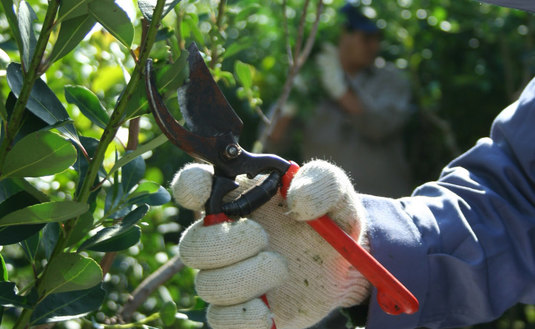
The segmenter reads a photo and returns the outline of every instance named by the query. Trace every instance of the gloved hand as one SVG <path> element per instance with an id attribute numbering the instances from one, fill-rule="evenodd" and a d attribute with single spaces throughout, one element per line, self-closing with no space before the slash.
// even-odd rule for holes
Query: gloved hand
<path id="1" fill-rule="evenodd" d="M 321 53 L 316 58 L 316 63 L 320 71 L 320 79 L 323 86 L 328 93 L 333 99 L 338 100 L 347 92 L 348 88 L 345 78 L 345 74 L 341 66 L 338 50 L 334 45 L 326 43 L 323 44 Z"/>
<path id="2" fill-rule="evenodd" d="M 198 295 L 210 304 L 207 314 L 209 325 L 215 329 L 270 329 L 273 319 L 278 329 L 291 328 L 306 328 L 319 321 L 334 309 L 359 304 L 369 296 L 371 284 L 303 221 L 327 214 L 348 233 L 366 248 L 364 211 L 349 179 L 341 169 L 324 161 L 315 160 L 304 165 L 292 180 L 286 201 L 279 193 L 264 205 L 252 213 L 249 219 L 240 219 L 235 222 L 203 227 L 202 220 L 196 222 L 184 232 L 179 247 L 181 259 L 186 265 L 200 270 L 196 279 L 196 288 Z M 172 183 L 173 194 L 177 202 L 187 208 L 200 211 L 210 195 L 213 169 L 210 165 L 190 164 L 183 168 L 175 177 Z M 243 192 L 265 177 L 259 177 L 252 180 L 239 176 L 237 180 L 241 187 L 229 194 L 226 202 L 237 197 Z M 271 310 L 258 298 L 265 293 Z"/>

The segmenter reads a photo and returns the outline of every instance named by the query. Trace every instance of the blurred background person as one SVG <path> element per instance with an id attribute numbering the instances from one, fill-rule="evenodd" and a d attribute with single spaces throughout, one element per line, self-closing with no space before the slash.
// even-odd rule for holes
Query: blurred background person
<path id="1" fill-rule="evenodd" d="M 322 86 L 330 97 L 321 103 L 305 124 L 302 150 L 304 159 L 319 158 L 331 160 L 349 172 L 360 192 L 392 197 L 398 197 L 410 194 L 411 188 L 410 170 L 405 157 L 403 129 L 410 114 L 410 102 L 411 96 L 410 83 L 394 65 L 376 60 L 380 50 L 381 32 L 374 22 L 360 12 L 358 7 L 347 4 L 339 10 L 343 18 L 343 28 L 337 46 L 327 43 L 322 44 L 322 52 L 315 58 Z"/>
<path id="2" fill-rule="evenodd" d="M 275 153 L 283 153 L 282 148 L 288 147 L 288 132 L 293 129 L 300 129 L 302 133 L 298 141 L 300 156 L 304 162 L 316 158 L 332 161 L 346 170 L 361 193 L 365 193 L 391 197 L 399 197 L 411 194 L 412 183 L 409 166 L 405 155 L 404 130 L 411 113 L 411 90 L 409 81 L 394 65 L 378 58 L 381 47 L 381 31 L 371 19 L 362 14 L 359 8 L 347 2 L 338 12 L 341 17 L 342 27 L 337 45 L 324 42 L 313 63 L 316 67 L 316 78 L 320 80 L 325 95 L 317 102 L 318 106 L 306 108 L 306 117 L 294 121 L 298 105 L 291 103 L 284 107 L 281 118 L 276 123 L 271 132 L 268 150 Z M 307 80 L 305 84 L 313 81 Z"/>

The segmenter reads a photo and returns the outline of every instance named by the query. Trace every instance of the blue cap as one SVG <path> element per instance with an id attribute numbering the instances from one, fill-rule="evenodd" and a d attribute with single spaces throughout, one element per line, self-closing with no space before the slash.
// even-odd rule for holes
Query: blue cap
<path id="1" fill-rule="evenodd" d="M 531 12 L 535 12 L 535 2 L 531 0 L 481 0 L 479 1 L 484 2 L 501 6 L 513 8 L 527 11 Z"/>
<path id="2" fill-rule="evenodd" d="M 344 16 L 344 24 L 345 28 L 351 31 L 362 31 L 366 33 L 375 33 L 379 31 L 379 29 L 375 23 L 370 19 L 361 13 L 359 9 L 355 6 L 349 3 L 347 3 L 340 9 L 340 13 Z"/>

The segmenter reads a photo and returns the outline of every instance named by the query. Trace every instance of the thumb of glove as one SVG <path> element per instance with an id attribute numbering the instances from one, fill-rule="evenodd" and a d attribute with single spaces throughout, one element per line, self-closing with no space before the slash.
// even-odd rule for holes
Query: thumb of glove
<path id="1" fill-rule="evenodd" d="M 293 179 L 289 187 L 287 201 L 290 212 L 293 218 L 299 221 L 306 221 L 316 219 L 326 214 L 332 219 L 344 230 L 349 233 L 360 235 L 366 230 L 364 226 L 365 211 L 355 190 L 349 178 L 342 169 L 326 161 L 319 160 L 315 160 L 303 165 Z"/>
<path id="2" fill-rule="evenodd" d="M 189 163 L 182 168 L 174 177 L 171 183 L 171 188 L 176 202 L 183 207 L 195 211 L 199 211 L 203 210 L 205 204 L 209 197 L 211 192 L 213 175 L 213 167 L 207 164 Z"/>

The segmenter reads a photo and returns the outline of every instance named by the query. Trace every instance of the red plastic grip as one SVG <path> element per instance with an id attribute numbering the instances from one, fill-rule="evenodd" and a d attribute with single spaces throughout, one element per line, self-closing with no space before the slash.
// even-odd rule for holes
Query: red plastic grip
<path id="1" fill-rule="evenodd" d="M 374 285 L 377 289 L 377 299 L 380 306 L 387 314 L 398 315 L 403 313 L 412 314 L 418 310 L 419 306 L 418 301 L 412 293 L 372 256 L 335 223 L 332 219 L 325 215 L 317 219 L 306 222 L 318 233 L 348 261 L 352 265 Z M 290 167 L 287 172 L 283 177 L 281 191 L 283 197 L 286 197 L 290 182 L 293 178 L 299 169 L 298 165 L 292 162 Z"/>

